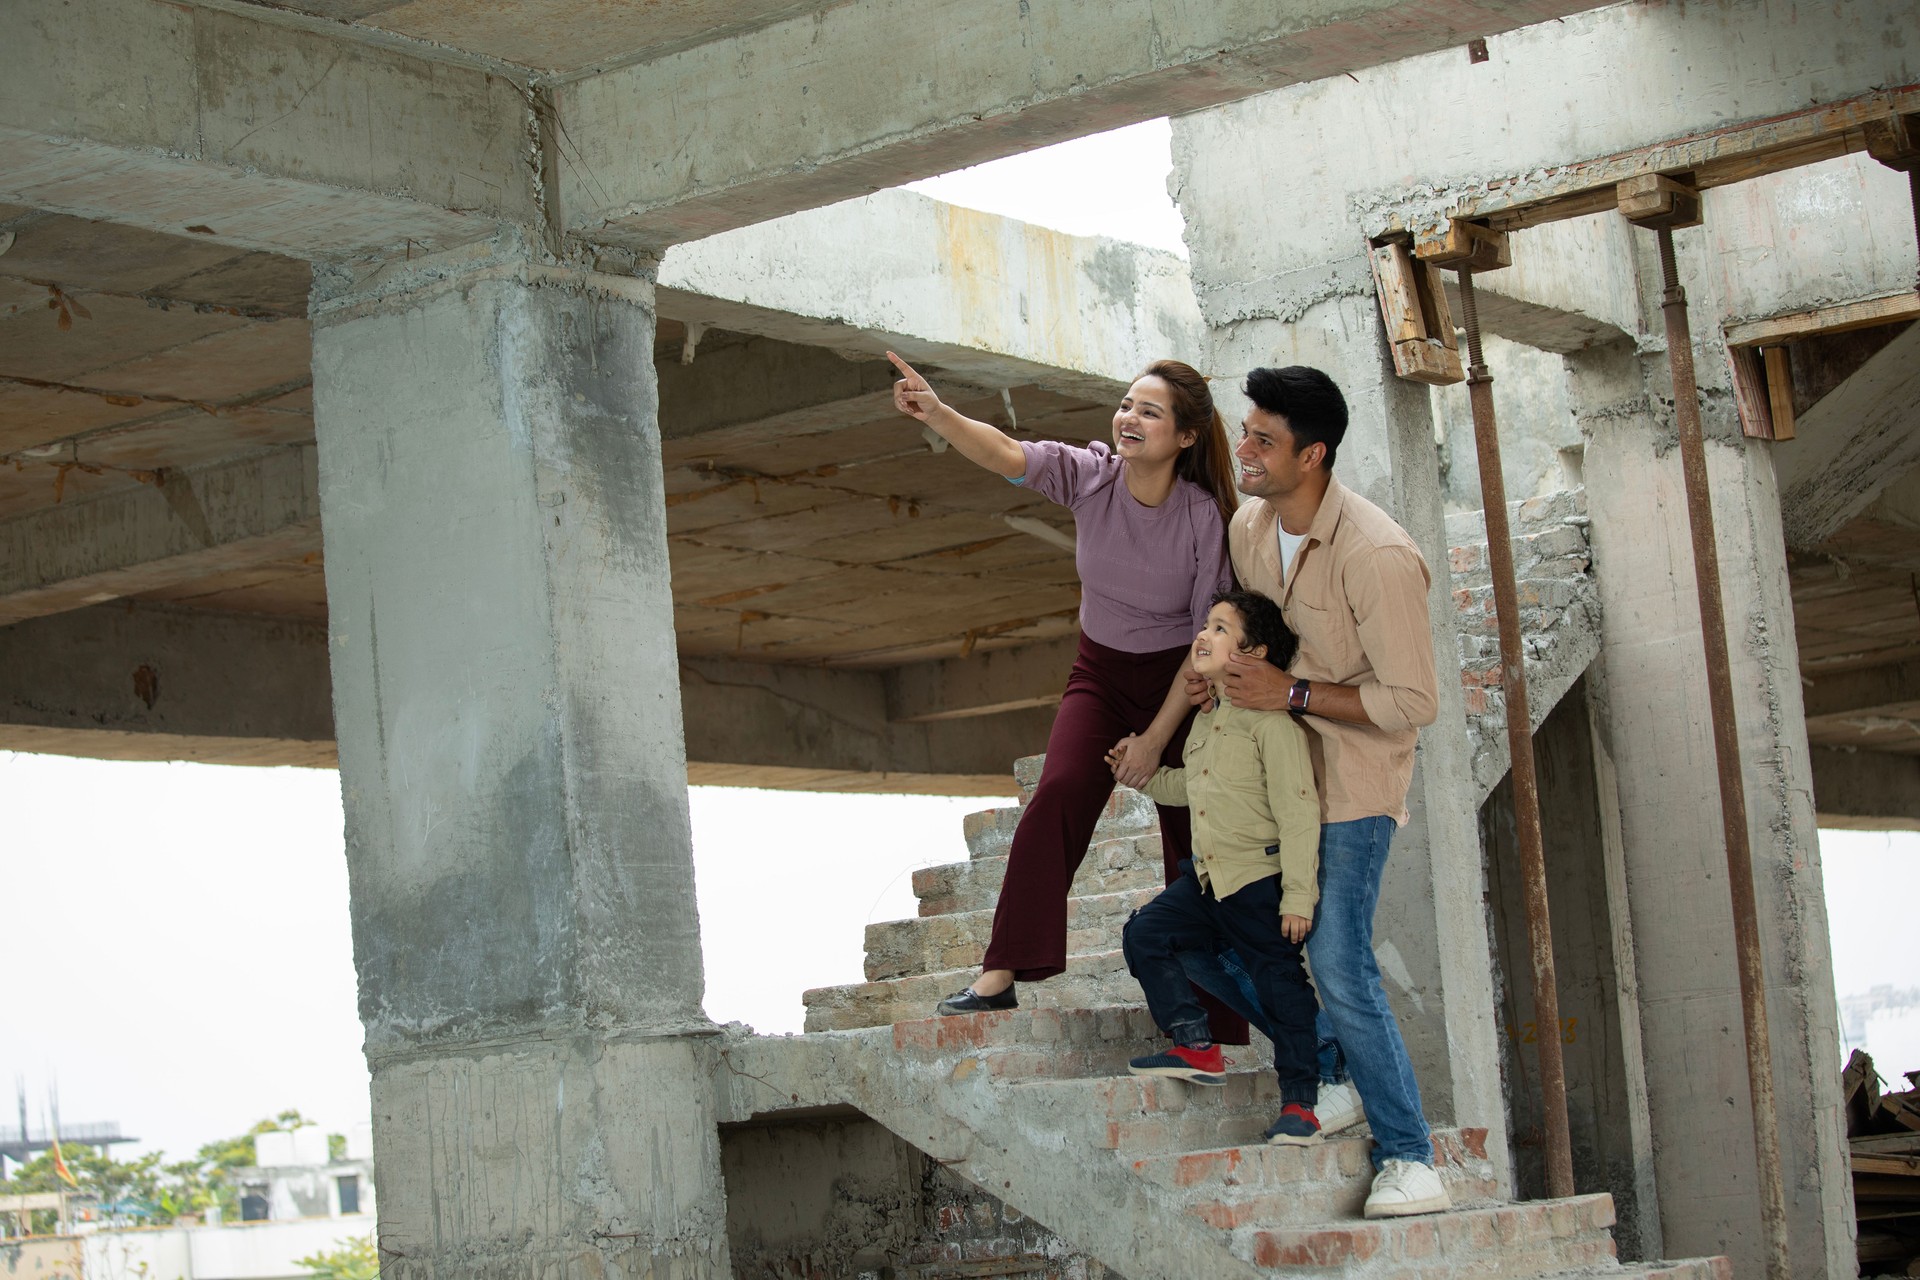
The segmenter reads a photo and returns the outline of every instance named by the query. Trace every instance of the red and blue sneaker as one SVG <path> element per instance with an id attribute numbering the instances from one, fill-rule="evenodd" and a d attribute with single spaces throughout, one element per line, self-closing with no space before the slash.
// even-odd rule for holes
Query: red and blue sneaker
<path id="1" fill-rule="evenodd" d="M 1280 1116 L 1265 1132 L 1265 1141 L 1271 1145 L 1313 1145 L 1322 1141 L 1321 1126 L 1313 1110 L 1304 1104 L 1288 1103 L 1283 1106 Z"/>
<path id="2" fill-rule="evenodd" d="M 1166 1051 L 1131 1059 L 1128 1069 L 1134 1074 L 1173 1077 L 1204 1085 L 1224 1085 L 1226 1060 L 1219 1044 L 1211 1044 L 1203 1048 L 1176 1045 Z"/>

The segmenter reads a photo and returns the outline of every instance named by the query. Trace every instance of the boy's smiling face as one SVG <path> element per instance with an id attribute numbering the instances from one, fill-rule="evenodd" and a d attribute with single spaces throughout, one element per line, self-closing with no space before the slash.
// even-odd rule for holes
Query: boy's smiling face
<path id="1" fill-rule="evenodd" d="M 1239 612 L 1233 605 L 1224 602 L 1212 605 L 1205 623 L 1191 647 L 1192 665 L 1197 674 L 1210 681 L 1224 679 L 1230 657 L 1234 652 L 1248 652 L 1255 657 L 1265 657 L 1266 645 L 1255 646 L 1250 652 L 1245 647 L 1246 640 L 1244 622 Z"/>

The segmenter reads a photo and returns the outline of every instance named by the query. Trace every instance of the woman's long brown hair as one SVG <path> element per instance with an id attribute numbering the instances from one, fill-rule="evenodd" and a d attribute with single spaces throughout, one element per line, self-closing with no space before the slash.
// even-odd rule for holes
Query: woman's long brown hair
<path id="1" fill-rule="evenodd" d="M 1213 497 L 1225 522 L 1230 522 L 1238 505 L 1232 450 L 1227 437 L 1225 423 L 1214 402 L 1206 378 L 1187 363 L 1164 358 L 1149 365 L 1140 376 L 1157 376 L 1169 386 L 1176 429 L 1195 433 L 1195 443 L 1183 449 L 1176 460 L 1175 475 L 1201 487 Z"/>

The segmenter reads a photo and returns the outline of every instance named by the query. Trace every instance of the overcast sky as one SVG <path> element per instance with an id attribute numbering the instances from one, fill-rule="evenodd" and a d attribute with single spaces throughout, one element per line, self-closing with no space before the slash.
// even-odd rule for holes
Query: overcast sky
<path id="1" fill-rule="evenodd" d="M 113 1121 L 176 1158 L 291 1106 L 337 1131 L 367 1119 L 367 1084 L 354 991 L 338 778 L 332 771 L 103 762 L 0 753 L 0 801 L 8 817 L 0 859 L 5 1014 L 0 1014 L 0 1088 L 25 1079 L 37 1127 L 47 1088 L 57 1077 L 63 1118 L 70 1123 Z M 864 924 L 914 915 L 911 869 L 964 858 L 960 817 L 993 801 L 694 789 L 692 807 L 709 1016 L 775 1033 L 800 1030 L 803 988 L 860 980 Z M 915 185 L 934 196 L 1078 233 L 1112 235 L 1182 252 L 1179 216 L 1171 201 L 1114 207 L 1106 193 L 1163 188 L 1170 161 L 1164 120 Z M 1838 833 L 1822 841 L 1840 993 L 1912 984 L 1910 923 L 1887 880 L 1920 864 L 1920 837 Z M 1920 1019 L 1886 1030 L 1898 1064 L 1920 1067 Z M 11 1089 L 0 1101 L 0 1131 L 15 1123 Z M 768 963 L 768 939 L 779 941 L 779 962 Z"/>

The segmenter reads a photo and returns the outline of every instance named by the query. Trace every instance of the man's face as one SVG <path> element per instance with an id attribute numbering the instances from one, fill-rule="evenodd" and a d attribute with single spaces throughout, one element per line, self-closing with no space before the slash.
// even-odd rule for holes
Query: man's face
<path id="1" fill-rule="evenodd" d="M 1257 407 L 1249 409 L 1243 421 L 1243 436 L 1234 453 L 1239 466 L 1238 488 L 1245 495 L 1270 499 L 1282 497 L 1298 486 L 1304 466 L 1294 436 L 1284 416 L 1271 413 Z"/>

